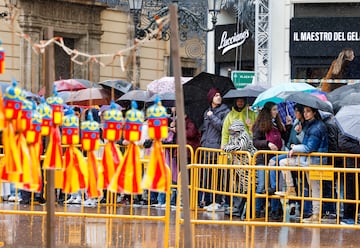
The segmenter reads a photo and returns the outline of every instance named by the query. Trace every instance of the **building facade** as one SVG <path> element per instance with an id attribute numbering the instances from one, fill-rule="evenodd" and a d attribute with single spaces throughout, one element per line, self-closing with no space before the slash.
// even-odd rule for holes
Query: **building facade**
<path id="1" fill-rule="evenodd" d="M 342 0 L 344 1 L 322 0 L 291 0 L 279 1 L 273 0 L 269 2 L 271 11 L 270 26 L 271 24 L 271 63 L 270 67 L 271 73 L 271 81 L 272 85 L 296 79 L 320 79 L 324 77 L 331 63 L 343 48 L 353 48 L 356 57 L 360 52 L 360 45 L 359 41 L 360 29 L 360 1 Z"/>
<path id="2" fill-rule="evenodd" d="M 54 30 L 54 36 L 62 37 L 66 47 L 89 55 L 106 54 L 117 54 L 122 51 L 122 64 L 119 57 L 105 57 L 98 60 L 103 64 L 89 62 L 87 57 L 77 56 L 76 60 L 80 63 L 74 63 L 72 58 L 75 54 L 69 55 L 59 46 L 55 45 L 55 79 L 80 78 L 97 82 L 110 79 L 122 79 L 133 83 L 140 88 L 145 89 L 147 84 L 153 80 L 170 75 L 170 42 L 154 39 L 133 50 L 128 50 L 134 43 L 134 31 L 133 20 L 126 5 L 119 8 L 109 6 L 105 1 L 75 0 L 54 0 L 50 1 L 30 0 L 0 0 L 0 13 L 7 13 L 8 17 L 0 19 L 0 39 L 6 54 L 5 73 L 0 75 L 0 81 L 10 82 L 13 77 L 26 89 L 36 93 L 44 84 L 44 69 L 45 62 L 41 53 L 36 53 L 32 46 L 44 39 L 44 28 L 51 26 Z M 180 46 L 180 52 L 183 74 L 187 76 L 193 76 L 206 69 L 205 57 L 205 46 L 204 41 L 189 39 Z M 123 71 L 121 64 L 125 67 Z M 127 1 L 118 1 L 123 3 Z"/>

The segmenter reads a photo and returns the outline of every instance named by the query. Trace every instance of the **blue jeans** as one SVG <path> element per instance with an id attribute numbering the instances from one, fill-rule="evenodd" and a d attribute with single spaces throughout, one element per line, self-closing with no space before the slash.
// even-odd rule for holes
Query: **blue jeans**
<path id="1" fill-rule="evenodd" d="M 257 170 L 256 173 L 257 178 L 257 182 L 256 193 L 263 193 L 265 189 L 265 171 L 263 170 Z M 265 204 L 265 199 L 263 198 L 256 198 L 256 211 L 260 211 L 264 209 L 263 208 Z M 264 166 L 260 164 L 256 166 Z"/>
<path id="2" fill-rule="evenodd" d="M 323 189 L 322 193 L 324 198 L 336 198 L 337 196 L 336 191 L 334 191 L 334 195 L 335 193 L 334 197 L 332 193 L 333 192 L 332 185 L 332 181 L 323 181 L 322 183 Z M 329 213 L 330 214 L 334 214 L 336 213 L 335 202 L 323 202 L 323 214 Z"/>
<path id="3" fill-rule="evenodd" d="M 157 196 L 158 204 L 165 204 L 166 202 L 166 194 L 164 193 L 158 193 L 158 198 Z"/>

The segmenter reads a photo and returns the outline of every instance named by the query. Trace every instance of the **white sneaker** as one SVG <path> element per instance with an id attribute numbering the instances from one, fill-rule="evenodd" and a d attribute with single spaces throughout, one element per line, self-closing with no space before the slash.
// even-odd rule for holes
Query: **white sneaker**
<path id="1" fill-rule="evenodd" d="M 73 201 L 72 203 L 75 204 L 81 204 L 82 200 L 81 197 L 77 196 Z"/>
<path id="2" fill-rule="evenodd" d="M 66 204 L 73 204 L 73 203 L 75 199 L 76 198 L 70 197 L 66 202 Z"/>
<path id="3" fill-rule="evenodd" d="M 13 196 L 9 196 L 11 197 L 8 197 L 8 202 L 15 202 L 17 199 L 18 202 L 22 200 L 20 197 Z"/>
<path id="4" fill-rule="evenodd" d="M 84 206 L 87 207 L 96 207 L 97 205 L 97 199 L 93 199 L 89 198 L 86 200 L 85 199 Z"/>
<path id="5" fill-rule="evenodd" d="M 216 203 L 214 203 L 210 205 L 205 208 L 207 210 L 205 211 L 212 212 L 223 212 L 225 211 L 224 206 L 223 208 L 220 204 Z"/>

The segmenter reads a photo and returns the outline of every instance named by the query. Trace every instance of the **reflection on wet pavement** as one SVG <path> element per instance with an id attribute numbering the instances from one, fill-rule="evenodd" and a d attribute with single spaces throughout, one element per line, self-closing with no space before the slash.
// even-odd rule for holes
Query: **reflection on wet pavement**
<path id="1" fill-rule="evenodd" d="M 357 230 L 353 230 L 305 228 L 275 227 L 236 226 L 216 225 L 195 225 L 194 230 L 194 247 L 295 247 L 356 247 L 360 240 Z M 153 221 L 89 218 L 78 217 L 56 217 L 56 247 L 97 247 L 101 248 L 120 247 L 163 247 L 163 233 L 164 223 Z M 14 214 L 1 214 L 0 219 L 0 246 L 7 247 L 44 247 L 46 234 L 46 217 Z M 172 211 L 169 247 L 175 247 L 175 211 Z M 223 213 L 211 214 L 204 212 L 199 214 L 199 218 L 206 219 L 214 217 L 221 219 L 225 218 Z M 128 207 L 120 207 L 116 209 L 117 214 L 125 214 L 129 212 Z M 164 209 L 151 209 L 151 215 L 163 215 Z M 75 206 L 69 206 L 68 211 L 75 212 L 80 212 L 82 208 Z M 2 210 L 15 208 L 10 204 L 2 203 L 0 209 Z M 135 213 L 140 214 L 148 209 L 137 208 Z M 86 212 L 96 213 L 96 209 L 88 208 Z M 30 206 L 20 206 L 21 210 L 28 210 Z M 45 207 L 37 205 L 34 210 L 41 210 Z"/>

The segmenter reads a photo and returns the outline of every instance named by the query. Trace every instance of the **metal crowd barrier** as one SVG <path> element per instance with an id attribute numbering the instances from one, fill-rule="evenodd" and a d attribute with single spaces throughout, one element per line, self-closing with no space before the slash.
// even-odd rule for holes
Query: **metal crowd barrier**
<path id="1" fill-rule="evenodd" d="M 178 145 L 163 144 L 163 147 L 167 163 L 170 169 L 172 178 L 171 189 L 166 194 L 166 204 L 165 208 L 152 208 L 150 195 L 153 192 L 149 191 L 141 197 L 146 201 L 142 205 L 133 203 L 137 195 L 129 195 L 129 200 L 125 203 L 119 203 L 116 199 L 124 194 L 118 194 L 107 191 L 106 203 L 101 203 L 99 198 L 96 207 L 88 208 L 84 206 L 84 191 L 82 191 L 82 204 L 71 205 L 66 203 L 67 196 L 65 193 L 65 200 L 63 204 L 56 203 L 56 209 L 55 216 L 61 218 L 76 217 L 86 218 L 79 224 L 70 224 L 65 221 L 58 221 L 57 226 L 57 230 L 63 230 L 58 232 L 57 239 L 57 245 L 69 245 L 70 240 L 79 245 L 84 243 L 80 239 L 85 235 L 90 235 L 86 232 L 91 232 L 91 226 L 96 227 L 95 222 L 102 226 L 106 232 L 97 241 L 95 237 L 93 242 L 98 243 L 103 243 L 109 245 L 124 245 L 120 247 L 131 247 L 134 241 L 130 238 L 120 240 L 111 236 L 115 228 L 125 233 L 133 235 L 133 239 L 138 239 L 139 236 L 146 236 L 146 225 L 154 224 L 154 222 L 163 223 L 161 227 L 155 229 L 157 234 L 153 233 L 152 239 L 158 237 L 159 239 L 155 242 L 153 247 L 159 246 L 164 247 L 168 247 L 169 243 L 170 207 L 171 194 L 174 194 L 178 187 L 177 177 L 179 172 L 179 167 Z M 0 205 L 0 212 L 5 219 L 7 215 L 14 215 L 18 218 L 29 216 L 32 218 L 41 218 L 43 224 L 41 228 L 45 228 L 46 209 L 44 205 L 35 203 L 34 194 L 32 192 L 30 204 L 27 207 L 17 203 L 4 205 Z M 187 150 L 189 159 L 189 163 L 193 163 L 194 152 L 191 146 L 187 145 Z M 146 154 L 142 160 L 142 168 L 144 173 L 146 169 L 150 154 Z M 46 192 L 47 181 L 46 172 L 44 170 L 44 192 Z M 4 240 L 9 233 L 4 232 L 0 240 Z M 149 239 L 140 241 L 145 245 L 149 245 Z M 80 228 L 84 221 L 88 222 L 85 228 Z M 58 181 L 62 173 L 58 170 Z M 121 147 L 124 153 L 127 147 Z M 127 221 L 128 225 L 123 225 L 123 221 Z M 20 189 L 16 187 L 16 195 Z M 55 178 L 55 185 L 59 186 Z M 138 229 L 133 227 L 139 226 Z"/>
<path id="2" fill-rule="evenodd" d="M 268 162 L 272 157 L 278 162 L 282 155 L 286 161 L 288 152 L 258 151 L 252 157 L 246 152 L 225 153 L 219 149 L 198 148 L 196 152 L 194 163 L 188 166 L 191 176 L 191 207 L 195 212 L 191 221 L 194 224 L 252 225 L 273 226 L 321 227 L 332 228 L 353 228 L 360 229 L 358 222 L 359 206 L 360 202 L 359 197 L 359 168 L 360 154 L 326 153 L 296 154 L 297 162 L 291 166 L 269 166 Z M 211 196 L 210 204 L 218 201 L 217 195 L 227 199 L 228 206 L 224 205 L 230 213 L 228 218 L 219 218 L 218 210 L 210 211 L 210 217 L 206 220 L 199 218 L 198 214 L 201 210 L 201 196 L 207 193 Z M 297 187 L 296 196 L 287 195 L 282 171 L 290 171 L 295 182 L 305 182 L 308 178 L 309 182 L 308 192 L 312 191 L 310 181 L 319 181 L 319 197 L 305 195 L 306 188 L 301 185 Z M 320 206 L 319 213 L 319 222 L 305 223 L 303 219 L 303 211 L 305 202 L 313 202 L 319 202 Z M 341 225 L 342 209 L 343 204 L 353 204 L 355 211 L 354 217 L 355 225 Z M 270 213 L 271 200 L 280 200 L 283 212 L 281 219 L 273 220 Z M 234 201 L 236 197 L 242 198 L 246 204 L 240 217 L 231 215 L 234 207 Z M 257 219 L 256 212 L 256 203 L 259 199 L 264 202 L 264 215 Z M 238 192 L 239 187 L 237 183 L 241 180 L 238 175 L 245 175 L 248 180 L 245 185 L 248 191 Z M 270 193 L 270 171 L 274 172 L 276 184 L 274 191 L 280 194 Z M 310 163 L 309 168 L 300 164 L 301 159 L 318 159 L 319 164 Z M 289 201 L 297 204 L 296 215 L 290 216 L 289 211 Z M 324 208 L 326 204 L 333 204 L 335 211 L 330 218 Z M 262 191 L 257 190 L 260 174 L 264 174 L 264 187 Z M 354 189 L 348 188 L 347 182 L 349 174 L 354 176 Z M 356 168 L 348 168 L 347 159 L 352 159 Z M 354 199 L 347 198 L 347 193 L 350 189 L 354 191 Z"/>

